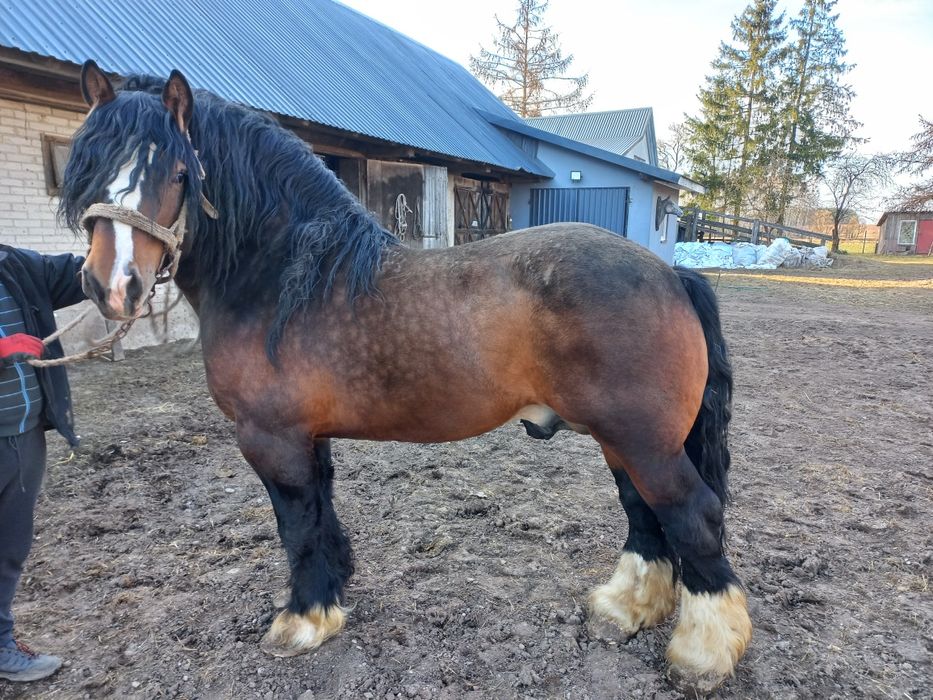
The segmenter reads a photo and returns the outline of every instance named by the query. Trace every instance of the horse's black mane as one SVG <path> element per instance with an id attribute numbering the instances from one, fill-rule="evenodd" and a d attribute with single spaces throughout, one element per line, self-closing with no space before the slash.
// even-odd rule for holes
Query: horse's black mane
<path id="1" fill-rule="evenodd" d="M 101 200 L 104 189 L 126 162 L 137 159 L 130 185 L 132 189 L 146 169 L 157 180 L 178 160 L 185 162 L 189 177 L 186 191 L 192 247 L 189 257 L 195 262 L 198 283 L 212 288 L 232 308 L 249 312 L 275 304 L 275 318 L 266 347 L 273 358 L 288 321 L 298 310 L 328 298 L 339 276 L 351 304 L 360 296 L 376 293 L 375 280 L 385 248 L 399 241 L 379 225 L 305 143 L 270 118 L 205 91 L 196 91 L 190 143 L 179 131 L 159 98 L 165 79 L 141 75 L 127 78 L 113 102 L 93 110 L 76 134 L 61 193 L 60 217 L 78 233 L 81 215 L 88 205 Z M 201 190 L 220 213 L 220 220 L 210 220 L 199 207 Z M 156 143 L 160 154 L 148 164 L 149 143 Z M 198 157 L 207 174 L 203 184 L 198 174 Z"/>

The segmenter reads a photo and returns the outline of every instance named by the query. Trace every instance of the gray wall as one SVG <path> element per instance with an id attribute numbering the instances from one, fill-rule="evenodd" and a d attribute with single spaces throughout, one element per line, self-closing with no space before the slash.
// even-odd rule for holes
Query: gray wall
<path id="1" fill-rule="evenodd" d="M 676 239 L 676 222 L 673 217 L 668 216 L 666 241 L 662 242 L 664 230 L 654 231 L 654 215 L 657 197 L 671 196 L 677 202 L 677 190 L 663 186 L 643 177 L 637 173 L 616 165 L 548 143 L 540 142 L 537 157 L 557 174 L 554 179 L 532 183 L 515 183 L 512 188 L 510 207 L 513 229 L 529 227 L 531 189 L 545 187 L 565 188 L 582 187 L 629 187 L 628 238 L 644 246 L 669 263 L 673 261 L 673 250 Z M 571 170 L 579 170 L 582 174 L 582 180 L 575 183 L 570 181 Z"/>

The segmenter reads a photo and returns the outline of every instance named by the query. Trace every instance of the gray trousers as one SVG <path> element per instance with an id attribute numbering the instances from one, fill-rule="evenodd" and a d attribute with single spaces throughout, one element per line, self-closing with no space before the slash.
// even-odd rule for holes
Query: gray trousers
<path id="1" fill-rule="evenodd" d="M 13 628 L 12 603 L 24 564 L 31 547 L 33 536 L 33 513 L 44 474 L 46 461 L 46 443 L 44 431 L 40 426 L 25 433 L 10 437 L 0 437 L 0 647 L 7 645 L 12 640 Z"/>

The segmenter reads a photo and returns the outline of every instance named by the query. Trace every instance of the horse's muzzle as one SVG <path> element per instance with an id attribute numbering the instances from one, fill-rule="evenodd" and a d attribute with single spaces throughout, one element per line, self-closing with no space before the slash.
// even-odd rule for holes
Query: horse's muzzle
<path id="1" fill-rule="evenodd" d="M 133 266 L 126 271 L 130 274 L 117 274 L 112 278 L 109 288 L 104 288 L 93 274 L 86 270 L 82 270 L 82 286 L 88 298 L 94 302 L 106 318 L 113 320 L 127 320 L 138 315 L 143 295 L 143 284 L 140 274 Z"/>

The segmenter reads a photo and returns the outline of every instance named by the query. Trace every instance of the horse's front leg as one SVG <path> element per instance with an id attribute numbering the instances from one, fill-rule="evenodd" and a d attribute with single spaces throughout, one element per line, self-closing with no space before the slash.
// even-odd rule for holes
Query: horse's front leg
<path id="1" fill-rule="evenodd" d="M 345 612 L 342 606 L 344 585 L 353 572 L 352 554 L 349 541 L 334 511 L 332 500 L 333 470 L 329 439 L 310 440 L 303 431 L 299 434 L 271 434 L 248 421 L 237 419 L 237 436 L 241 451 L 257 473 L 268 492 L 276 515 L 280 537 L 286 552 L 291 572 L 291 594 L 287 609 L 279 614 L 261 642 L 262 650 L 274 656 L 292 656 L 312 650 L 342 629 L 345 621 Z"/>

